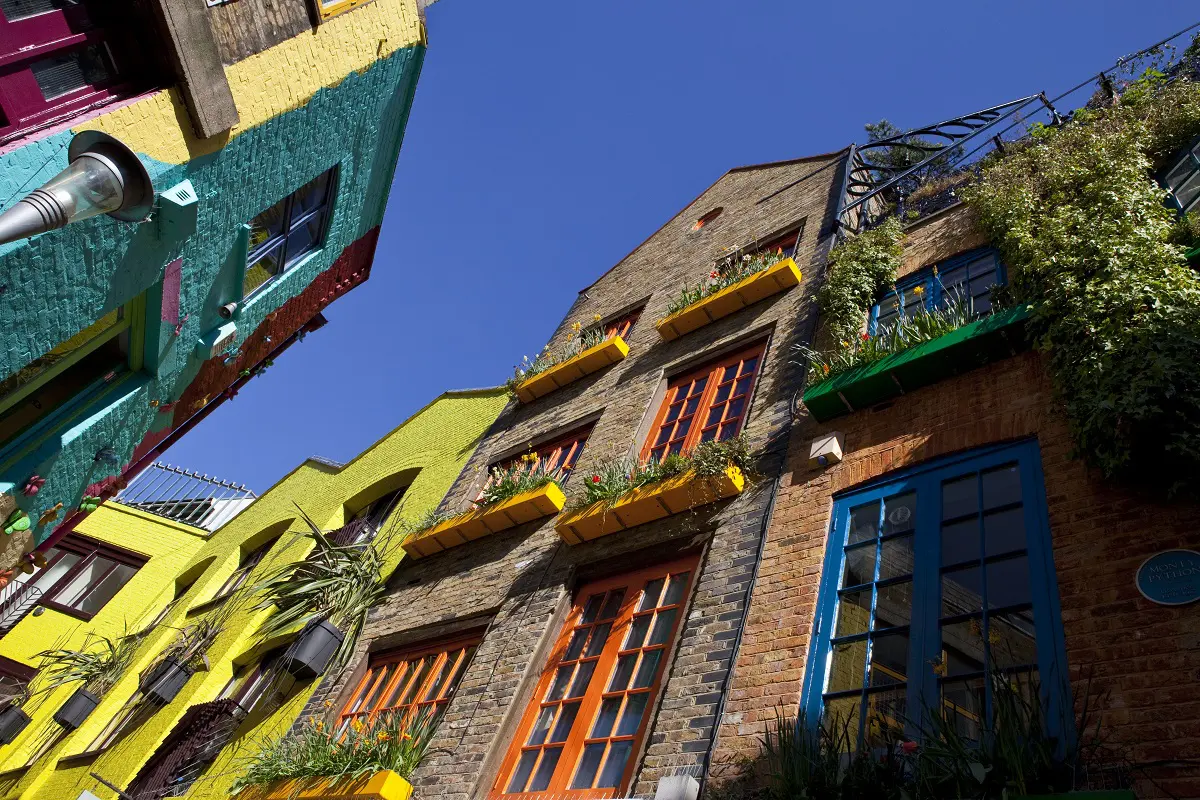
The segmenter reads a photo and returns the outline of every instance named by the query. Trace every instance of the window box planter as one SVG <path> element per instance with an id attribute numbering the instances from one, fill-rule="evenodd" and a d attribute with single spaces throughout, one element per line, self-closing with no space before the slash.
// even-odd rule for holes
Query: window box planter
<path id="1" fill-rule="evenodd" d="M 140 687 L 142 692 L 145 697 L 163 705 L 169 704 L 179 693 L 193 674 L 191 669 L 177 659 L 168 657 L 151 669 L 142 680 Z"/>
<path id="2" fill-rule="evenodd" d="M 1028 306 L 1022 306 L 997 313 L 968 324 L 937 339 L 919 344 L 874 363 L 855 368 L 814 385 L 804 392 L 803 403 L 817 421 L 824 421 L 875 405 L 905 393 L 1017 353 L 1025 348 L 1024 323 L 1031 313 Z"/>
<path id="3" fill-rule="evenodd" d="M 311 680 L 323 674 L 334 655 L 344 640 L 344 633 L 328 620 L 323 621 L 304 630 L 294 643 L 287 648 L 280 661 L 281 668 L 300 680 Z"/>
<path id="4" fill-rule="evenodd" d="M 787 258 L 762 271 L 748 277 L 657 322 L 656 327 L 663 340 L 670 341 L 778 293 L 799 285 L 802 275 L 793 259 Z"/>
<path id="5" fill-rule="evenodd" d="M 259 787 L 250 787 L 237 795 L 238 800 L 408 800 L 412 794 L 412 785 L 393 771 L 385 770 L 364 778 L 353 780 L 326 778 L 309 778 L 280 781 Z"/>
<path id="6" fill-rule="evenodd" d="M 10 705 L 0 712 L 0 744 L 10 744 L 31 722 L 29 715 L 16 705 Z"/>
<path id="7" fill-rule="evenodd" d="M 518 400 L 523 403 L 529 403 L 577 380 L 626 358 L 630 348 L 620 336 L 615 336 L 583 351 L 578 354 L 520 383 L 515 390 Z"/>
<path id="8" fill-rule="evenodd" d="M 53 720 L 66 729 L 72 731 L 80 727 L 87 718 L 99 704 L 99 698 L 82 687 L 74 692 L 53 715 Z"/>
<path id="9" fill-rule="evenodd" d="M 722 475 L 703 478 L 688 473 L 654 484 L 635 489 L 613 502 L 602 501 L 561 516 L 555 527 L 561 538 L 569 544 L 577 544 L 644 524 L 740 494 L 744 488 L 744 476 L 737 467 L 729 466 Z"/>
<path id="10" fill-rule="evenodd" d="M 505 501 L 456 516 L 410 537 L 402 546 L 409 558 L 420 558 L 529 522 L 558 513 L 566 503 L 562 489 L 556 484 L 550 483 L 531 491 L 517 495 Z"/>

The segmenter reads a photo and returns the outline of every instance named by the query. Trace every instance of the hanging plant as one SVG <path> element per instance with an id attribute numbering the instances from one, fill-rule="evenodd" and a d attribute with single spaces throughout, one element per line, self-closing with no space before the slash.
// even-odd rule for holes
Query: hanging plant
<path id="1" fill-rule="evenodd" d="M 1195 366 L 1200 347 L 1200 275 L 1186 264 L 1175 212 L 1164 204 L 1166 192 L 1151 177 L 1152 171 L 1200 133 L 1200 85 L 1182 79 L 1168 83 L 1160 73 L 1150 72 L 1126 91 L 1114 107 L 1079 111 L 1068 125 L 1057 128 L 1035 126 L 1027 143 L 986 167 L 981 182 L 964 193 L 989 238 L 1000 249 L 1009 271 L 1012 298 L 1037 304 L 1029 326 L 1036 347 L 1045 354 L 1057 396 L 1061 400 L 1079 452 L 1108 477 L 1122 476 L 1181 494 L 1200 490 L 1200 373 Z"/>
<path id="2" fill-rule="evenodd" d="M 902 259 L 904 235 L 899 221 L 892 217 L 875 228 L 845 239 L 834 248 L 829 257 L 826 280 L 817 292 L 816 299 L 834 342 L 847 349 L 858 339 L 864 316 L 887 286 L 893 284 Z"/>

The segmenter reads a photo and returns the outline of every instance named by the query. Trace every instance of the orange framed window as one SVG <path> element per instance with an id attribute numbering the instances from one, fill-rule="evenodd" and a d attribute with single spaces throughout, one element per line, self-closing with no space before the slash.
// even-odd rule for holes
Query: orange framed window
<path id="1" fill-rule="evenodd" d="M 642 455 L 644 460 L 660 460 L 670 454 L 686 453 L 703 441 L 715 440 L 722 441 L 737 436 L 743 427 L 764 352 L 765 341 L 752 346 L 694 370 L 670 381 Z"/>
<path id="2" fill-rule="evenodd" d="M 503 763 L 490 797 L 518 800 L 579 798 L 583 800 L 617 797 L 629 783 L 665 667 L 668 652 L 676 637 L 698 558 L 692 557 L 592 583 L 579 589 L 574 604 Z"/>
<path id="3" fill-rule="evenodd" d="M 643 309 L 638 308 L 605 324 L 605 338 L 610 339 L 620 336 L 623 340 L 627 338 L 632 328 L 636 324 Z"/>
<path id="4" fill-rule="evenodd" d="M 359 682 L 338 717 L 337 732 L 344 731 L 355 718 L 367 723 L 384 713 L 398 714 L 409 719 L 421 712 L 440 714 L 448 704 L 482 637 L 482 629 L 458 637 L 419 647 L 385 653 L 371 658 L 367 672 Z"/>
<path id="5" fill-rule="evenodd" d="M 517 467 L 527 470 L 543 469 L 547 472 L 558 474 L 560 484 L 565 484 L 574 468 L 594 425 L 588 424 L 538 446 L 529 452 L 535 456 L 537 460 L 530 460 L 524 457 L 517 457 L 492 464 L 488 471 L 490 476 L 497 470 L 504 471 Z"/>

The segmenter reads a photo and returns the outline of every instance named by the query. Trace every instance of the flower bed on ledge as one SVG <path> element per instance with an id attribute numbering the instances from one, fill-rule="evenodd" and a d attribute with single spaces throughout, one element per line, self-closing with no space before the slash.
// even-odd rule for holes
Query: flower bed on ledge
<path id="1" fill-rule="evenodd" d="M 308 778 L 280 781 L 263 786 L 248 787 L 236 796 L 237 800 L 408 800 L 412 794 L 412 785 L 395 772 L 384 770 L 363 778 L 355 779 Z"/>
<path id="2" fill-rule="evenodd" d="M 420 558 L 538 519 L 558 513 L 564 507 L 565 497 L 561 488 L 555 483 L 548 483 L 540 487 L 514 496 L 506 500 L 452 517 L 411 535 L 402 546 L 409 558 Z"/>
<path id="3" fill-rule="evenodd" d="M 926 341 L 870 364 L 854 368 L 813 385 L 804 392 L 803 402 L 816 421 L 824 421 L 871 406 L 950 376 L 965 372 L 992 361 L 1013 355 L 1025 348 L 1024 323 L 1031 313 L 1029 306 L 1023 305 L 1013 309 L 999 312 L 970 323 L 930 341 Z"/>
<path id="4" fill-rule="evenodd" d="M 729 466 L 721 474 L 701 477 L 693 471 L 635 489 L 615 500 L 597 502 L 561 516 L 555 527 L 561 538 L 569 544 L 576 544 L 640 525 L 739 494 L 743 491 L 745 480 L 741 470 L 735 466 Z"/>
<path id="5" fill-rule="evenodd" d="M 785 258 L 770 266 L 699 300 L 657 322 L 656 328 L 663 339 L 670 341 L 768 297 L 800 284 L 802 274 L 792 258 Z"/>
<path id="6" fill-rule="evenodd" d="M 525 403 L 531 402 L 585 376 L 624 359 L 629 354 L 629 347 L 620 336 L 615 336 L 583 350 L 576 355 L 544 370 L 517 384 L 513 390 L 519 401 Z"/>

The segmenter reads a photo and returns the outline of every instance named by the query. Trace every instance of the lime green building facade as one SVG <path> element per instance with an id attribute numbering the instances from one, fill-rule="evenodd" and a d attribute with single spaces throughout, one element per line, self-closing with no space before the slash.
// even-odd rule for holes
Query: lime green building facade
<path id="1" fill-rule="evenodd" d="M 89 634 L 113 637 L 136 632 L 143 638 L 131 667 L 77 730 L 68 731 L 52 718 L 76 686 L 38 694 L 23 706 L 33 720 L 11 743 L 0 748 L 0 800 L 74 800 L 86 791 L 104 800 L 119 796 L 104 781 L 135 796 L 156 774 L 169 772 L 181 733 L 253 679 L 259 662 L 288 640 L 264 641 L 257 631 L 272 610 L 259 608 L 253 585 L 274 568 L 303 558 L 312 541 L 304 535 L 304 514 L 327 531 L 352 531 L 372 514 L 380 531 L 414 520 L 438 504 L 509 397 L 502 388 L 444 393 L 344 466 L 316 458 L 305 461 L 214 532 L 119 503 L 104 504 L 77 529 L 80 536 L 145 558 L 135 574 L 88 621 L 49 605 L 25 614 L 0 640 L 0 661 L 13 667 L 38 668 L 37 652 L 53 647 L 83 648 Z M 297 684 L 232 719 L 217 752 L 206 752 L 199 767 L 191 763 L 175 780 L 177 796 L 226 799 L 240 762 L 292 724 L 319 683 L 317 679 Z M 183 630 L 205 619 L 221 621 L 221 631 L 206 652 L 207 669 L 197 671 L 167 705 L 149 705 L 139 691 L 140 679 Z M 404 552 L 390 547 L 385 573 L 393 570 Z"/>

